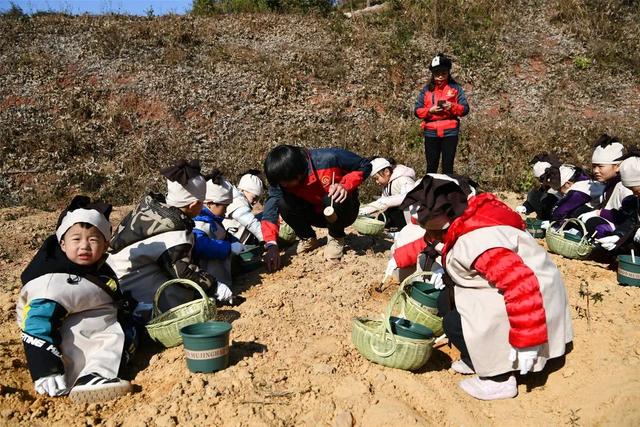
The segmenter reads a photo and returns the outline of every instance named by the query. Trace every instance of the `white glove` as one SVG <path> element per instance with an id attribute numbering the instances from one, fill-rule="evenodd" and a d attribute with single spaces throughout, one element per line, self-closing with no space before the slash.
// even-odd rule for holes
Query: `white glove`
<path id="1" fill-rule="evenodd" d="M 509 359 L 512 363 L 513 362 L 519 361 L 520 374 L 523 375 L 527 374 L 533 367 L 538 357 L 541 346 L 531 346 L 533 347 L 517 348 L 512 348 L 510 352 Z"/>
<path id="2" fill-rule="evenodd" d="M 593 211 L 587 212 L 578 216 L 578 219 L 584 223 L 585 222 L 589 219 L 591 218 L 600 216 L 600 212 L 599 210 L 595 210 Z"/>
<path id="3" fill-rule="evenodd" d="M 550 221 L 542 221 L 540 225 L 541 229 L 547 230 L 550 226 Z"/>
<path id="4" fill-rule="evenodd" d="M 233 242 L 235 243 L 231 243 L 231 252 L 236 255 L 244 251 L 245 250 L 245 246 L 242 243 L 238 242 Z"/>
<path id="5" fill-rule="evenodd" d="M 65 378 L 63 374 L 55 374 L 37 379 L 34 384 L 36 392 L 40 394 L 47 394 L 52 397 L 61 395 L 67 392 L 67 388 Z"/>
<path id="6" fill-rule="evenodd" d="M 444 289 L 445 286 L 443 280 L 443 276 L 445 272 L 445 270 L 441 267 L 437 267 L 436 269 L 432 271 L 432 274 L 430 279 L 429 282 L 430 283 L 434 285 L 435 289 L 440 290 Z"/>
<path id="7" fill-rule="evenodd" d="M 616 235 L 610 235 L 612 236 L 608 236 L 597 239 L 594 240 L 598 243 L 599 243 L 602 248 L 606 250 L 611 251 L 615 248 L 617 243 L 620 239 L 620 237 Z M 635 236 L 634 239 L 635 241 Z"/>
<path id="8" fill-rule="evenodd" d="M 634 236 L 634 240 L 636 243 L 640 243 L 640 229 L 638 229 L 635 234 Z"/>
<path id="9" fill-rule="evenodd" d="M 386 281 L 393 273 L 397 267 L 397 263 L 393 257 L 392 256 L 388 263 L 382 281 L 382 283 L 386 282 Z"/>
<path id="10" fill-rule="evenodd" d="M 515 210 L 516 212 L 522 214 L 527 214 L 527 209 L 524 205 L 520 205 L 515 208 Z"/>
<path id="11" fill-rule="evenodd" d="M 222 283 L 218 283 L 215 296 L 218 301 L 232 303 L 233 299 L 233 294 L 230 288 L 226 285 Z"/>

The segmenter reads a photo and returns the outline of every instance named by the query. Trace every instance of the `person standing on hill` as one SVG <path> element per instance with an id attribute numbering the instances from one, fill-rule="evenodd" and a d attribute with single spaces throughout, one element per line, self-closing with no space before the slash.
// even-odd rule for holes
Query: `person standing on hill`
<path id="1" fill-rule="evenodd" d="M 432 75 L 428 84 L 424 86 L 419 95 L 415 107 L 415 116 L 423 120 L 421 125 L 424 135 L 425 155 L 427 164 L 426 173 L 437 173 L 442 152 L 442 174 L 453 174 L 454 160 L 459 137 L 459 118 L 468 114 L 469 106 L 463 89 L 451 76 L 452 60 L 439 52 L 432 60 L 429 67 Z"/>

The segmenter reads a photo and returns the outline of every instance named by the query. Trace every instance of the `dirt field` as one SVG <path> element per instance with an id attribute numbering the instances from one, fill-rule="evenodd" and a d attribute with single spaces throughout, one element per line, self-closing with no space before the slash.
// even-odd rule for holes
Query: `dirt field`
<path id="1" fill-rule="evenodd" d="M 349 234 L 348 251 L 341 264 L 327 264 L 320 249 L 308 255 L 288 257 L 284 269 L 270 276 L 261 270 L 239 277 L 238 284 L 247 301 L 240 306 L 221 310 L 221 317 L 233 322 L 231 367 L 215 374 L 190 374 L 186 368 L 182 347 L 162 351 L 148 347 L 140 353 L 129 375 L 136 387 L 135 393 L 104 404 L 76 405 L 67 399 L 36 396 L 26 368 L 15 315 L 15 301 L 20 287 L 19 276 L 41 242 L 53 229 L 57 214 L 25 208 L 0 209 L 0 272 L 0 425 L 106 425 L 110 426 L 177 425 L 327 425 L 342 426 L 434 425 L 640 425 L 640 303 L 640 289 L 618 286 L 615 273 L 601 264 L 568 260 L 553 255 L 564 276 L 572 309 L 575 334 L 574 346 L 562 368 L 552 362 L 545 373 L 518 378 L 519 396 L 515 399 L 488 403 L 472 399 L 456 386 L 461 377 L 448 369 L 457 354 L 446 347 L 436 350 L 424 369 L 414 373 L 374 365 L 361 357 L 352 345 L 350 337 L 352 316 L 381 314 L 394 286 L 382 295 L 370 291 L 383 274 L 391 242 Z M 127 210 L 120 207 L 112 218 L 114 224 Z"/>

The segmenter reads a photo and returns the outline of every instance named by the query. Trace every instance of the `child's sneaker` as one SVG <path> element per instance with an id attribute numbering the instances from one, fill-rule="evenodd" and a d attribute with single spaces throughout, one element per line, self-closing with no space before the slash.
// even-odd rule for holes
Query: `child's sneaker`
<path id="1" fill-rule="evenodd" d="M 316 237 L 313 237 L 305 239 L 300 239 L 297 246 L 296 251 L 297 254 L 301 254 L 304 253 L 309 252 L 318 247 L 319 243 Z"/>
<path id="2" fill-rule="evenodd" d="M 481 400 L 495 400 L 513 398 L 518 394 L 515 376 L 511 375 L 508 380 L 501 382 L 494 381 L 489 379 L 480 379 L 479 377 L 475 377 L 463 380 L 459 384 L 460 388 L 461 388 L 470 395 Z"/>
<path id="3" fill-rule="evenodd" d="M 452 370 L 460 374 L 467 375 L 474 374 L 475 372 L 473 369 L 468 366 L 465 362 L 461 360 L 457 360 L 457 361 L 452 362 L 451 367 Z"/>
<path id="4" fill-rule="evenodd" d="M 117 378 L 108 379 L 96 374 L 88 374 L 78 379 L 69 394 L 70 399 L 77 403 L 89 403 L 100 402 L 110 400 L 122 395 L 124 395 L 132 390 L 131 382 Z"/>

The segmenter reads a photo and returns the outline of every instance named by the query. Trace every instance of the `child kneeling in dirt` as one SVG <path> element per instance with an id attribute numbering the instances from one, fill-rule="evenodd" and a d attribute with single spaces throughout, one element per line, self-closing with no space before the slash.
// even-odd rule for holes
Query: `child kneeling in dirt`
<path id="1" fill-rule="evenodd" d="M 426 176 L 416 188 L 408 193 L 402 205 L 416 215 L 431 242 L 442 242 L 441 250 L 443 266 L 453 283 L 446 281 L 447 286 L 438 304 L 445 332 L 451 343 L 460 350 L 462 360 L 452 363 L 452 370 L 462 374 L 478 374 L 461 382 L 460 387 L 471 396 L 483 400 L 509 399 L 517 395 L 517 385 L 513 371 L 519 370 L 521 375 L 542 370 L 549 359 L 563 356 L 572 337 L 571 318 L 564 284 L 560 273 L 544 249 L 527 233 L 521 217 L 491 193 L 485 193 L 470 197 L 454 182 Z"/>
<path id="2" fill-rule="evenodd" d="M 266 201 L 261 225 L 266 247 L 266 262 L 268 271 L 274 271 L 280 268 L 280 255 L 276 241 L 279 229 L 279 214 L 300 239 L 296 253 L 308 252 L 316 248 L 319 244 L 312 226 L 328 229 L 327 245 L 325 249 L 325 258 L 329 260 L 338 260 L 343 256 L 344 246 L 345 228 L 352 224 L 357 218 L 359 208 L 358 187 L 370 175 L 371 165 L 368 160 L 346 150 L 338 148 L 310 149 L 288 145 L 280 145 L 271 150 L 264 162 L 264 170 L 270 185 L 268 197 Z M 323 214 L 324 209 L 332 204 L 335 214 L 335 221 L 328 220 Z"/>
<path id="3" fill-rule="evenodd" d="M 233 201 L 232 185 L 227 181 L 216 171 L 209 176 L 206 185 L 205 205 L 198 216 L 194 218 L 195 225 L 194 232 L 195 238 L 194 257 L 199 263 L 200 268 L 217 278 L 219 286 L 223 284 L 229 293 L 220 295 L 221 300 L 232 302 L 232 291 L 231 258 L 232 254 L 240 254 L 244 249 L 244 245 L 226 231 L 223 225 L 224 216 L 228 206 Z"/>
<path id="4" fill-rule="evenodd" d="M 263 191 L 263 183 L 258 175 L 259 171 L 255 170 L 251 170 L 242 175 L 237 187 L 232 187 L 233 195 L 233 200 L 226 210 L 225 219 L 223 222 L 224 227 L 243 244 L 258 244 L 263 241 L 263 238 L 260 221 L 252 212 L 253 207 L 257 202 Z"/>
<path id="5" fill-rule="evenodd" d="M 206 191 L 206 181 L 200 173 L 200 166 L 198 161 L 187 162 L 182 160 L 170 167 L 164 169 L 160 172 L 167 180 L 167 197 L 154 193 L 147 195 L 121 222 L 110 243 L 112 252 L 107 261 L 119 277 L 123 290 L 128 291 L 138 304 L 136 315 L 140 317 L 142 322 L 148 321 L 151 314 L 151 306 L 157 289 L 165 282 L 172 279 L 186 279 L 197 283 L 207 293 L 223 301 L 230 293 L 225 284 L 218 285 L 215 278 L 195 264 L 192 258 L 192 251 L 194 243 L 193 229 L 194 225 L 192 218 L 199 214 L 202 207 Z M 164 291 L 159 300 L 159 308 L 162 312 L 200 297 L 194 289 L 172 285 Z"/>
<path id="6" fill-rule="evenodd" d="M 407 225 L 407 220 L 403 211 L 398 208 L 407 192 L 412 189 L 415 184 L 415 171 L 411 168 L 384 158 L 374 158 L 371 162 L 372 168 L 371 175 L 379 186 L 383 187 L 382 195 L 376 200 L 360 208 L 359 215 L 368 215 L 380 213 L 385 213 L 386 221 L 385 227 L 394 231 L 396 231 Z"/>
<path id="7" fill-rule="evenodd" d="M 23 284 L 16 309 L 29 370 L 37 393 L 57 396 L 69 393 L 72 399 L 79 402 L 91 402 L 105 400 L 125 394 L 131 390 L 130 382 L 118 378 L 121 362 L 132 354 L 137 340 L 135 329 L 124 328 L 119 322 L 118 300 L 122 299 L 115 274 L 104 261 L 112 229 L 108 219 L 112 206 L 104 204 L 90 204 L 89 198 L 77 196 L 59 218 L 56 233 L 48 238 L 21 276 Z"/>

